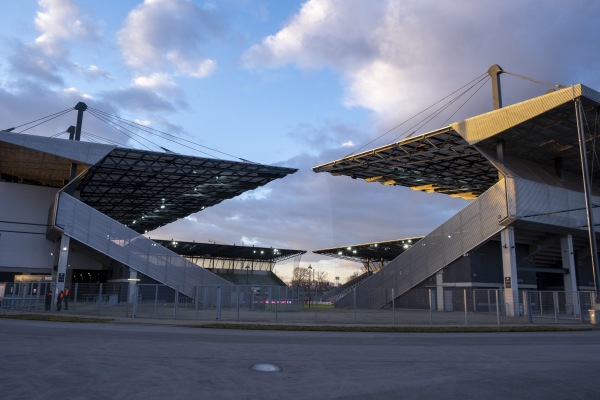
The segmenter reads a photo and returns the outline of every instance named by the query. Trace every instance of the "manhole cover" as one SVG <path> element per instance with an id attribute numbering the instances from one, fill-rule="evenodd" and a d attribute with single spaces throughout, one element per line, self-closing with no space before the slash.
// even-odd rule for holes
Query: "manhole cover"
<path id="1" fill-rule="evenodd" d="M 262 372 L 275 373 L 282 372 L 282 368 L 274 364 L 266 363 L 259 363 L 251 366 L 250 369 L 256 371 Z"/>

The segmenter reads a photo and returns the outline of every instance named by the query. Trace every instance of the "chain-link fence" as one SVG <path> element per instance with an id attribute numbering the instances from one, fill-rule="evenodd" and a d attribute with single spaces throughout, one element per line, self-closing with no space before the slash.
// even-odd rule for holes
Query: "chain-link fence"
<path id="1" fill-rule="evenodd" d="M 421 325 L 506 325 L 540 323 L 596 323 L 593 311 L 596 299 L 593 292 L 535 291 L 520 291 L 518 308 L 506 300 L 502 289 L 438 288 L 415 289 L 397 298 L 392 289 L 372 289 L 367 294 L 367 307 L 356 307 L 356 290 L 348 292 L 350 307 L 336 308 L 333 302 L 320 301 L 322 294 L 314 291 L 278 286 L 258 286 L 254 285 L 226 286 L 207 285 L 194 287 L 193 296 L 184 295 L 177 288 L 164 285 L 121 283 L 74 284 L 60 312 L 53 303 L 49 312 L 112 317 L 172 319 L 198 321 L 215 321 L 305 324 Z M 43 312 L 47 310 L 46 293 L 52 288 L 49 282 L 29 283 L 6 283 L 0 305 L 0 310 Z M 383 299 L 386 305 L 383 309 L 368 306 L 380 303 Z"/>

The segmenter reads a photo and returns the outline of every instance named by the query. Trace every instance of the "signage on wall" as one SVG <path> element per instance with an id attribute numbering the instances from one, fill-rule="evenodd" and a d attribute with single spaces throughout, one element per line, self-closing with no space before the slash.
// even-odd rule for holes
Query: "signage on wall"
<path id="1" fill-rule="evenodd" d="M 65 280 L 65 274 L 63 273 L 59 273 L 58 276 L 58 282 L 64 282 Z"/>
<path id="2" fill-rule="evenodd" d="M 504 287 L 507 288 L 511 288 L 511 277 L 505 277 L 504 283 Z"/>

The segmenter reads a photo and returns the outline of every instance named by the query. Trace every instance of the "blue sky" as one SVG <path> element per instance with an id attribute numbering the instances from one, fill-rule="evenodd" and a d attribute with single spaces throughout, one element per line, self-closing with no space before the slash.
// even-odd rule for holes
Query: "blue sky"
<path id="1" fill-rule="evenodd" d="M 359 269 L 358 265 L 310 254 L 310 249 L 424 235 L 466 205 L 466 201 L 311 172 L 311 168 L 350 153 L 386 144 L 411 130 L 404 126 L 368 145 L 374 139 L 487 71 L 495 62 L 511 73 L 532 77 L 547 84 L 538 84 L 506 74 L 502 75 L 504 104 L 510 104 L 545 93 L 552 85 L 582 83 L 600 90 L 600 52 L 598 48 L 600 3 L 592 0 L 473 1 L 411 0 L 240 0 L 216 1 L 156 0 L 136 1 L 52 0 L 26 1 L 0 0 L 0 127 L 7 128 L 74 106 L 77 102 L 142 123 L 232 155 L 257 162 L 299 168 L 298 173 L 151 233 L 152 238 L 240 243 L 309 250 L 298 263 L 342 278 Z M 488 82 L 466 105 L 418 129 L 419 134 L 491 109 L 491 86 Z M 138 146 L 87 115 L 83 129 L 132 147 Z M 50 136 L 65 129 L 75 121 L 59 119 L 27 132 Z M 200 155 L 165 139 L 158 144 L 178 153 Z M 290 277 L 293 261 L 276 266 L 281 277 Z"/>

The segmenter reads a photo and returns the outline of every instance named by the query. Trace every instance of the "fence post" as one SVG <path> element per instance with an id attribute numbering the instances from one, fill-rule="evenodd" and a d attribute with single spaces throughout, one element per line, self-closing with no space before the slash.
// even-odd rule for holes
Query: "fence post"
<path id="1" fill-rule="evenodd" d="M 530 292 L 526 290 L 525 293 L 526 293 L 527 301 L 527 308 L 528 322 L 531 324 L 533 324 L 533 308 L 531 299 Z"/>
<path id="2" fill-rule="evenodd" d="M 157 306 L 158 300 L 158 285 L 155 285 L 155 299 L 154 306 L 153 317 L 156 317 Z"/>
<path id="3" fill-rule="evenodd" d="M 463 295 L 464 311 L 465 325 L 468 325 L 467 306 L 467 295 L 466 288 L 464 288 L 463 291 Z"/>
<path id="4" fill-rule="evenodd" d="M 580 323 L 584 323 L 583 311 L 581 308 L 581 295 L 580 291 L 573 291 L 575 297 L 576 295 L 578 309 L 579 311 L 579 315 Z"/>
<path id="5" fill-rule="evenodd" d="M 221 316 L 221 287 L 219 286 L 217 286 L 217 290 L 216 307 L 216 320 L 220 320 Z"/>
<path id="6" fill-rule="evenodd" d="M 73 304 L 74 312 L 77 308 L 77 304 L 78 292 L 79 283 L 75 283 L 75 288 L 74 293 Z"/>
<path id="7" fill-rule="evenodd" d="M 394 288 L 391 288 L 392 294 L 392 307 L 393 321 L 393 325 L 395 325 L 395 299 Z"/>
<path id="8" fill-rule="evenodd" d="M 555 322 L 558 323 L 559 317 L 559 312 L 558 297 L 558 293 L 557 291 L 553 291 L 553 300 L 554 306 Z"/>
<path id="9" fill-rule="evenodd" d="M 174 305 L 174 319 L 177 319 L 178 308 L 179 300 L 179 285 L 175 285 L 175 296 L 174 300 L 175 304 Z"/>
<path id="10" fill-rule="evenodd" d="M 354 287 L 353 290 L 353 297 L 354 315 L 354 321 L 355 323 L 357 322 L 357 318 L 356 301 L 356 287 Z"/>
<path id="11" fill-rule="evenodd" d="M 497 326 L 500 326 L 500 314 L 499 295 L 499 289 L 496 289 L 495 291 L 496 305 L 496 314 Z"/>
<path id="12" fill-rule="evenodd" d="M 237 306 L 237 317 L 236 321 L 239 322 L 240 318 L 240 286 L 236 286 L 236 290 Z"/>
<path id="13" fill-rule="evenodd" d="M 100 315 L 101 313 L 101 307 L 103 300 L 103 285 L 104 284 L 100 283 L 98 289 L 97 308 L 96 307 L 97 315 Z"/>
<path id="14" fill-rule="evenodd" d="M 429 317 L 430 326 L 432 325 L 433 307 L 433 302 L 432 300 L 433 292 L 431 288 L 428 289 L 429 293 Z"/>
<path id="15" fill-rule="evenodd" d="M 280 291 L 281 293 L 281 287 L 279 286 L 277 286 L 278 292 L 275 301 L 275 321 L 277 324 L 278 320 L 278 306 L 281 296 Z"/>
<path id="16" fill-rule="evenodd" d="M 139 287 L 137 284 L 133 286 L 132 306 L 132 318 L 134 318 L 137 316 L 137 312 L 139 295 Z"/>
<path id="17" fill-rule="evenodd" d="M 198 320 L 198 285 L 195 286 L 194 296 L 195 310 L 194 319 L 197 320 Z"/>

